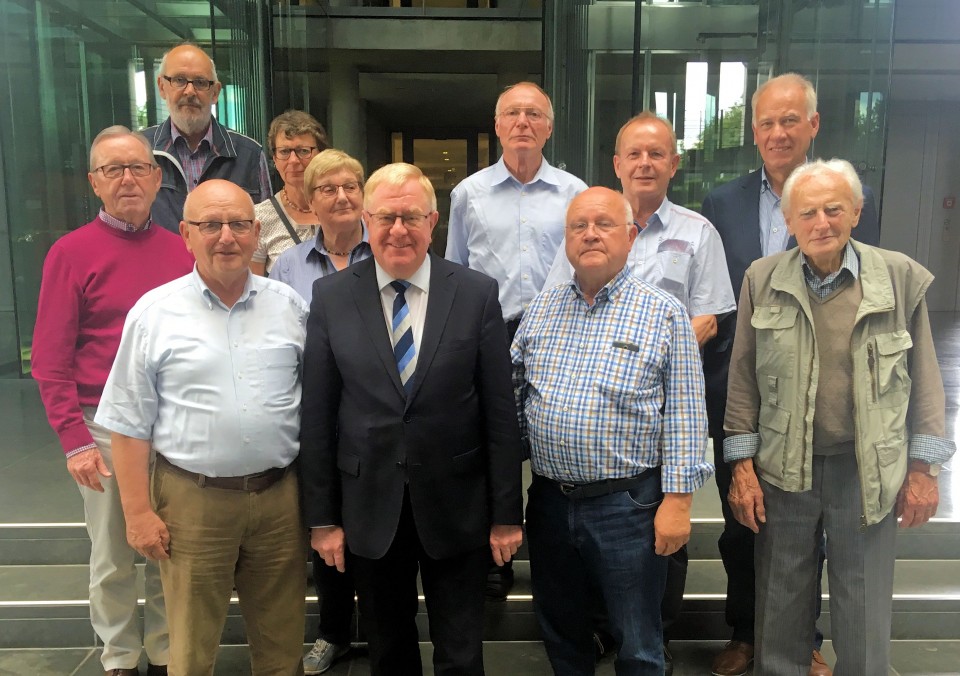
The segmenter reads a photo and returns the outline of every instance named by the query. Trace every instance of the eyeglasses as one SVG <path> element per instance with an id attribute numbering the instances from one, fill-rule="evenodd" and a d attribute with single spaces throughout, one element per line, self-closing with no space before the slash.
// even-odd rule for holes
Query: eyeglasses
<path id="1" fill-rule="evenodd" d="M 316 186 L 314 189 L 316 192 L 320 192 L 323 196 L 328 198 L 336 195 L 341 188 L 346 195 L 353 195 L 358 193 L 360 189 L 360 182 L 348 182 L 343 184 L 328 184 Z"/>
<path id="2" fill-rule="evenodd" d="M 252 218 L 247 220 L 238 220 L 226 222 L 210 221 L 193 221 L 187 220 L 184 222 L 197 227 L 201 235 L 208 236 L 220 235 L 223 226 L 228 226 L 234 235 L 243 235 L 247 234 L 252 230 L 254 221 Z"/>
<path id="3" fill-rule="evenodd" d="M 181 90 L 185 89 L 188 85 L 192 84 L 195 90 L 199 92 L 208 90 L 216 81 L 203 78 L 189 79 L 182 76 L 175 76 L 173 77 L 162 75 L 162 77 L 177 89 Z"/>
<path id="4" fill-rule="evenodd" d="M 569 231 L 575 234 L 584 234 L 591 225 L 599 232 L 607 233 L 611 232 L 617 228 L 624 228 L 625 224 L 608 221 L 597 221 L 595 222 L 577 222 L 571 223 L 566 226 Z"/>
<path id="5" fill-rule="evenodd" d="M 315 145 L 308 147 L 286 148 L 279 148 L 275 150 L 275 156 L 285 160 L 289 159 L 292 153 L 296 153 L 297 157 L 304 159 L 311 157 L 318 149 Z"/>
<path id="6" fill-rule="evenodd" d="M 373 223 L 381 227 L 392 227 L 398 219 L 402 220 L 403 225 L 409 229 L 415 229 L 424 225 L 430 215 L 416 214 L 386 214 L 378 213 L 376 214 L 370 214 Z"/>
<path id="7" fill-rule="evenodd" d="M 510 121 L 514 122 L 518 120 L 521 113 L 524 113 L 530 122 L 539 122 L 546 119 L 546 114 L 541 110 L 534 108 L 507 108 L 499 113 L 499 117 L 502 117 Z"/>
<path id="8" fill-rule="evenodd" d="M 93 172 L 100 171 L 106 179 L 114 179 L 122 177 L 126 169 L 129 169 L 131 174 L 135 177 L 141 178 L 149 176 L 156 167 L 148 163 L 134 163 L 132 164 L 108 164 L 95 168 Z"/>

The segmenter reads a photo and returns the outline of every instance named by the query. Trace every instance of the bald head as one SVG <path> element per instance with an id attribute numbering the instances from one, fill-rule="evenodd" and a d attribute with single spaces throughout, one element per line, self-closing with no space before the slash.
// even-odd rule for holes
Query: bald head
<path id="1" fill-rule="evenodd" d="M 253 201 L 247 192 L 238 186 L 225 180 L 213 179 L 202 183 L 189 193 L 184 206 L 184 219 L 180 224 L 180 232 L 188 248 L 197 260 L 197 272 L 210 289 L 224 304 L 231 306 L 241 296 L 249 274 L 249 264 L 258 242 L 260 226 L 254 215 Z"/>
<path id="2" fill-rule="evenodd" d="M 631 207 L 622 194 L 604 187 L 593 187 L 579 194 L 571 202 L 567 210 L 565 240 L 565 250 L 568 258 L 575 271 L 581 291 L 590 299 L 624 268 L 637 231 L 633 224 L 633 217 Z"/>

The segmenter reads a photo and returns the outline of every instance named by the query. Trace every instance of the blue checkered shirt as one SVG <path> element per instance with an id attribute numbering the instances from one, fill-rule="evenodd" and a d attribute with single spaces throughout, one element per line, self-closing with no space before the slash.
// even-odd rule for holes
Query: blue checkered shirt
<path id="1" fill-rule="evenodd" d="M 702 369 L 697 343 L 685 309 L 675 298 L 622 271 L 597 294 L 593 306 L 587 304 L 575 281 L 545 291 L 533 301 L 524 315 L 511 349 L 515 393 L 522 434 L 529 439 L 532 472 L 557 481 L 578 483 L 635 476 L 646 469 L 660 466 L 663 492 L 690 493 L 702 485 L 714 470 L 706 460 L 707 430 Z"/>

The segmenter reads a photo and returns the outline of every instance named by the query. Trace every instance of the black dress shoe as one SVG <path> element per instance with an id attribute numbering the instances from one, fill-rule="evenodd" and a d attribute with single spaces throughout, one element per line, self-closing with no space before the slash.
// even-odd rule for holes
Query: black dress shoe
<path id="1" fill-rule="evenodd" d="M 147 676 L 167 676 L 168 672 L 167 665 L 160 665 L 148 664 L 147 671 Z"/>

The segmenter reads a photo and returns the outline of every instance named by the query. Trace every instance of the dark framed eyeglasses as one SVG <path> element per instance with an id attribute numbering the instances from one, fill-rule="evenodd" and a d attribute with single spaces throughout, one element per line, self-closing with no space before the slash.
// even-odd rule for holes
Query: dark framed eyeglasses
<path id="1" fill-rule="evenodd" d="M 389 213 L 378 213 L 374 214 L 370 214 L 370 220 L 379 227 L 385 228 L 392 227 L 399 218 L 407 229 L 416 229 L 423 226 L 427 222 L 429 215 L 410 213 L 405 214 Z"/>
<path id="2" fill-rule="evenodd" d="M 349 182 L 342 184 L 327 184 L 316 186 L 315 191 L 328 198 L 335 196 L 341 188 L 346 195 L 356 195 L 360 190 L 361 186 L 359 182 Z"/>
<path id="3" fill-rule="evenodd" d="M 211 221 L 195 221 L 185 220 L 188 224 L 197 227 L 201 235 L 208 236 L 219 235 L 224 225 L 228 226 L 234 235 L 243 235 L 247 234 L 252 230 L 254 221 L 252 218 L 248 220 L 236 220 L 227 222 Z"/>
<path id="4" fill-rule="evenodd" d="M 182 76 L 175 76 L 173 77 L 163 75 L 161 76 L 174 87 L 179 90 L 185 89 L 191 83 L 196 91 L 207 91 L 216 81 L 203 78 L 188 79 Z"/>
<path id="5" fill-rule="evenodd" d="M 125 170 L 129 169 L 130 173 L 135 177 L 141 178 L 149 176 L 156 166 L 148 163 L 134 163 L 130 164 L 106 164 L 96 168 L 92 171 L 100 171 L 106 179 L 114 179 L 122 177 Z"/>
<path id="6" fill-rule="evenodd" d="M 275 150 L 276 157 L 286 160 L 290 158 L 291 154 L 294 153 L 300 158 L 305 159 L 310 157 L 319 149 L 315 146 L 304 146 L 306 147 L 286 148 L 279 148 Z"/>

